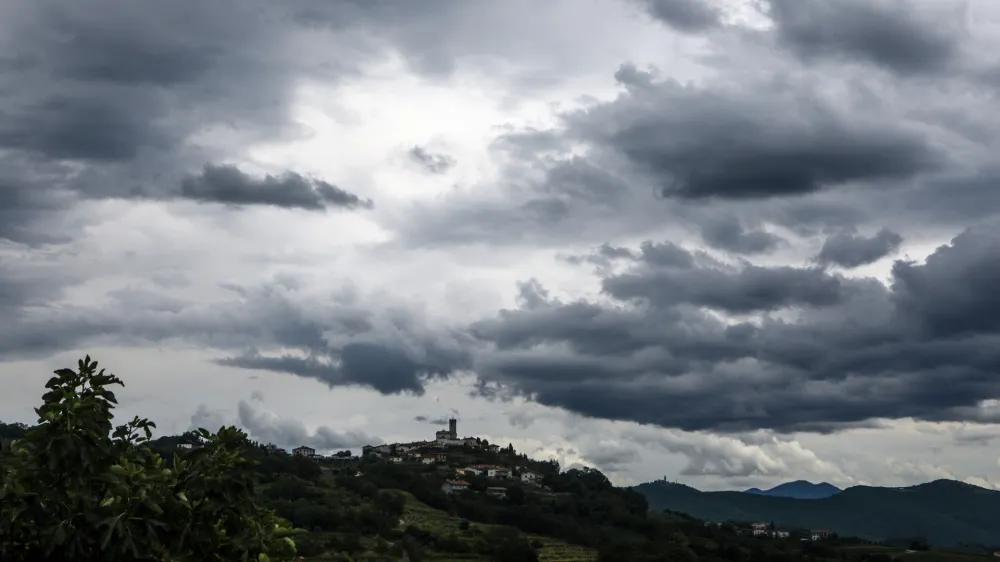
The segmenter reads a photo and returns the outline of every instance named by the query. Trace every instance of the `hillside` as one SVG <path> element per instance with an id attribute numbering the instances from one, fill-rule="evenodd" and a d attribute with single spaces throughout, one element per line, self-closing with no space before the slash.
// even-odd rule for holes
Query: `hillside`
<path id="1" fill-rule="evenodd" d="M 38 425 L 0 424 L 9 445 L 0 451 L 0 486 L 6 495 L 0 505 L 0 560 L 22 561 L 171 559 L 197 562 L 208 559 L 313 560 L 493 560 L 498 562 L 577 561 L 618 562 L 702 561 L 763 562 L 823 561 L 876 562 L 915 553 L 868 544 L 856 538 L 817 536 L 793 527 L 746 523 L 760 516 L 721 501 L 711 519 L 739 519 L 735 524 L 712 524 L 678 513 L 655 513 L 642 492 L 685 505 L 684 512 L 711 506 L 718 494 L 705 494 L 688 487 L 664 484 L 643 490 L 615 487 L 602 472 L 589 468 L 562 470 L 556 461 L 539 461 L 476 437 L 458 438 L 455 422 L 433 440 L 365 447 L 361 458 L 344 451 L 322 457 L 306 446 L 289 453 L 271 444 L 256 443 L 234 426 L 151 439 L 153 422 L 138 417 L 116 428 L 111 425 L 116 398 L 105 386 L 123 383 L 88 358 L 79 361 L 79 372 L 62 368 L 46 385 Z M 995 524 L 996 496 L 974 487 L 941 481 L 903 490 L 851 489 L 825 500 L 802 500 L 729 493 L 765 506 L 820 506 L 854 497 L 856 508 L 912 528 L 912 521 L 880 508 L 878 493 L 900 495 L 894 501 L 914 514 L 932 515 L 931 503 L 952 516 L 950 530 L 975 526 L 985 532 Z M 937 562 L 945 551 L 931 550 L 919 560 Z M 915 540 L 909 548 L 926 552 L 926 544 Z"/>
<path id="2" fill-rule="evenodd" d="M 842 492 L 839 488 L 825 482 L 816 484 L 803 480 L 799 480 L 792 482 L 784 483 L 767 490 L 763 490 L 756 488 L 751 488 L 743 492 L 746 493 L 769 496 L 803 499 L 819 499 L 828 497 Z"/>
<path id="3" fill-rule="evenodd" d="M 828 529 L 833 532 L 880 541 L 894 538 L 923 537 L 935 545 L 972 544 L 994 546 L 1000 542 L 1000 493 L 955 481 L 940 480 L 908 488 L 852 487 L 830 497 L 807 500 L 733 492 L 702 492 L 690 487 L 660 482 L 643 484 L 633 488 L 644 495 L 654 511 L 668 509 L 711 521 L 752 520 L 769 521 L 781 526 Z"/>

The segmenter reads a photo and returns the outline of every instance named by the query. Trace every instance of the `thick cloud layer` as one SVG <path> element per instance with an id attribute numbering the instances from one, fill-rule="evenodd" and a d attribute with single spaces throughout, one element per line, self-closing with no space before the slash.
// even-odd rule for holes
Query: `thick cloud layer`
<path id="1" fill-rule="evenodd" d="M 752 266 L 730 269 L 695 265 L 700 259 L 672 245 L 645 245 L 625 272 L 604 277 L 603 286 L 612 303 L 550 301 L 503 312 L 497 317 L 472 326 L 478 338 L 492 343 L 497 351 L 481 360 L 480 372 L 540 401 L 586 415 L 687 429 L 743 430 L 759 428 L 826 431 L 872 419 L 913 417 L 930 420 L 977 420 L 977 405 L 1000 394 L 1000 383 L 993 374 L 1000 364 L 1000 314 L 991 287 L 1000 280 L 1000 230 L 995 226 L 969 230 L 934 252 L 925 265 L 897 261 L 889 288 L 873 280 L 846 280 L 818 270 Z M 709 310 L 738 314 L 758 311 L 758 321 L 722 321 Z"/>
<path id="2" fill-rule="evenodd" d="M 737 478 L 810 472 L 847 479 L 790 438 L 774 438 L 767 430 L 829 432 L 879 425 L 879 418 L 997 422 L 997 283 L 1000 123 L 995 107 L 998 67 L 981 32 L 958 27 L 960 2 L 789 0 L 742 2 L 636 0 L 491 2 L 486 0 L 169 2 L 141 9 L 121 0 L 13 1 L 0 5 L 0 311 L 0 360 L 37 359 L 84 347 L 194 349 L 213 371 L 245 370 L 276 385 L 323 383 L 344 393 L 440 398 L 426 389 L 473 379 L 481 395 L 504 398 L 513 393 L 584 416 L 649 424 L 624 440 L 601 437 L 566 450 L 614 470 L 643 461 L 635 442 L 688 458 L 684 473 Z M 238 415 L 257 438 L 339 448 L 367 440 L 362 433 L 318 431 L 242 401 Z M 925 261 L 889 261 L 949 240 Z M 710 435 L 758 429 L 766 436 L 750 447 L 747 436 Z M 954 438 L 969 443 L 989 441 L 991 432 L 970 432 Z M 947 473 L 893 461 L 900 472 Z M 447 411 L 445 400 L 404 414 Z M 206 408 L 196 419 L 217 420 Z"/>
<path id="3" fill-rule="evenodd" d="M 873 63 L 897 72 L 912 73 L 939 71 L 959 57 L 964 2 L 930 2 L 887 0 L 768 0 L 768 13 L 775 23 L 779 42 L 809 63 L 820 57 L 846 57 Z"/>

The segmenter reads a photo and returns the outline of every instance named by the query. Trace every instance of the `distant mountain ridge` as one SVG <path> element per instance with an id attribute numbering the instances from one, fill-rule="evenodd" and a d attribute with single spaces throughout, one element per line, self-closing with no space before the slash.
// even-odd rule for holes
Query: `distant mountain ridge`
<path id="1" fill-rule="evenodd" d="M 929 483 L 901 488 L 854 486 L 824 498 L 805 499 L 741 492 L 702 492 L 688 486 L 660 481 L 638 485 L 633 488 L 645 496 L 651 509 L 656 511 L 669 510 L 688 514 L 696 518 L 711 521 L 765 521 L 789 528 L 826 529 L 836 533 L 879 541 L 890 539 L 922 537 L 938 546 L 974 545 L 999 546 L 1000 540 L 1000 492 L 950 480 L 937 480 Z"/>
<path id="2" fill-rule="evenodd" d="M 824 482 L 815 484 L 805 480 L 798 480 L 792 482 L 784 483 L 767 490 L 762 490 L 758 488 L 751 488 L 744 491 L 744 493 L 769 496 L 782 497 L 801 499 L 820 499 L 832 496 L 841 492 L 841 489 L 828 483 Z"/>

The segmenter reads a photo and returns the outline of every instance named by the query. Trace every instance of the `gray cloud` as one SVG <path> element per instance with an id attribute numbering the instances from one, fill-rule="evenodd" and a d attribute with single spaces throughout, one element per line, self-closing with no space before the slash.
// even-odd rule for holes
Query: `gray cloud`
<path id="1" fill-rule="evenodd" d="M 370 444 L 382 444 L 381 439 L 369 436 L 362 432 L 353 430 L 339 431 L 326 426 L 320 426 L 310 433 L 303 423 L 294 419 L 280 417 L 261 409 L 256 409 L 247 402 L 241 400 L 238 404 L 238 413 L 240 425 L 247 431 L 251 438 L 264 443 L 273 443 L 279 446 L 290 448 L 304 445 L 323 451 L 348 448 L 357 448 Z"/>
<path id="2" fill-rule="evenodd" d="M 489 54 L 499 44 L 461 35 L 462 25 L 441 25 L 448 18 L 467 23 L 465 2 L 380 3 L 301 0 L 279 4 L 254 0 L 237 4 L 208 4 L 192 0 L 181 0 L 140 10 L 119 0 L 83 0 L 69 4 L 12 0 L 0 9 L 0 153 L 3 162 L 0 189 L 0 237 L 34 245 L 57 242 L 54 231 L 69 239 L 82 224 L 53 224 L 81 200 L 140 196 L 156 199 L 177 196 L 177 185 L 184 181 L 184 196 L 233 204 L 289 205 L 301 208 L 361 205 L 365 202 L 329 184 L 307 181 L 293 174 L 265 185 L 291 189 L 291 201 L 266 190 L 224 189 L 211 180 L 185 180 L 185 174 L 204 164 L 240 158 L 247 145 L 301 138 L 310 131 L 293 120 L 290 109 L 296 87 L 310 79 L 330 84 L 361 71 L 368 62 L 390 51 L 405 54 L 414 67 L 431 73 L 452 70 L 457 59 L 474 50 Z M 456 41 L 469 41 L 469 49 L 451 50 Z"/>
<path id="3" fill-rule="evenodd" d="M 697 266 L 693 255 L 672 244 L 645 244 L 638 265 L 624 273 L 603 278 L 602 287 L 605 293 L 621 301 L 644 301 L 656 307 L 671 307 L 683 303 L 735 313 L 772 310 L 792 306 L 832 306 L 843 300 L 848 282 L 820 270 L 789 267 L 764 267 L 748 265 L 733 269 L 709 261 L 707 257 L 700 257 L 705 266 Z"/>
<path id="4" fill-rule="evenodd" d="M 613 77 L 625 90 L 613 99 L 592 100 L 562 114 L 558 128 L 511 130 L 492 145 L 504 162 L 503 181 L 480 187 L 492 197 L 479 199 L 467 192 L 447 198 L 444 205 L 415 208 L 412 223 L 395 226 L 401 239 L 413 245 L 480 244 L 556 247 L 662 235 L 665 227 L 702 231 L 705 242 L 725 251 L 749 255 L 773 251 L 776 242 L 760 225 L 771 224 L 807 238 L 847 229 L 904 231 L 909 224 L 961 227 L 996 214 L 995 171 L 990 158 L 1000 144 L 995 121 L 987 103 L 993 89 L 980 76 L 993 62 L 976 59 L 970 40 L 956 25 L 962 14 L 940 2 L 902 14 L 904 3 L 807 0 L 800 2 L 774 1 L 770 16 L 777 24 L 766 30 L 748 29 L 735 22 L 710 26 L 700 73 L 676 76 L 624 61 Z M 683 9 L 688 3 L 664 3 L 669 8 Z M 823 21 L 823 34 L 807 32 Z M 955 92 L 965 92 L 962 104 L 955 104 Z"/>
<path id="5" fill-rule="evenodd" d="M 179 196 L 197 201 L 241 205 L 263 205 L 310 210 L 322 210 L 328 208 L 372 208 L 372 202 L 324 181 L 307 178 L 293 172 L 288 172 L 281 176 L 266 175 L 262 178 L 255 178 L 230 165 L 206 165 L 200 174 L 186 177 L 182 182 Z"/>
<path id="6" fill-rule="evenodd" d="M 316 379 L 333 386 L 362 386 L 384 393 L 422 393 L 425 379 L 446 376 L 470 365 L 471 359 L 461 334 L 439 331 L 425 324 L 419 314 L 407 309 L 369 309 L 353 301 L 351 297 L 326 298 L 321 306 L 298 294 L 297 284 L 280 280 L 257 287 L 231 286 L 235 298 L 217 301 L 208 306 L 189 301 L 175 300 L 165 307 L 155 302 L 147 303 L 130 291 L 100 307 L 65 306 L 30 309 L 19 316 L 21 323 L 0 325 L 0 357 L 7 358 L 46 355 L 66 348 L 79 348 L 112 338 L 120 345 L 146 345 L 157 342 L 184 341 L 233 354 L 218 360 L 218 364 L 290 374 Z"/>
<path id="7" fill-rule="evenodd" d="M 819 263 L 828 264 L 834 264 L 847 268 L 852 268 L 873 263 L 897 251 L 904 240 L 902 236 L 887 229 L 882 229 L 870 237 L 866 237 L 853 232 L 840 232 L 828 238 L 824 243 L 816 258 Z"/>
<path id="8" fill-rule="evenodd" d="M 959 56 L 963 2 L 936 3 L 943 8 L 937 14 L 920 8 L 933 3 L 892 0 L 768 0 L 769 14 L 775 24 L 778 38 L 781 44 L 809 62 L 816 58 L 829 57 L 847 57 L 870 62 L 901 73 L 916 73 L 942 70 Z"/>
<path id="9" fill-rule="evenodd" d="M 707 429 L 735 431 L 757 428 L 827 432 L 879 417 L 978 421 L 977 403 L 1000 396 L 1000 387 L 992 374 L 1000 361 L 996 345 L 1000 338 L 999 314 L 990 289 L 1000 278 L 997 226 L 973 228 L 939 249 L 922 265 L 897 261 L 889 288 L 873 280 L 824 281 L 826 273 L 755 267 L 752 278 L 769 280 L 749 299 L 744 290 L 758 286 L 740 278 L 747 274 L 735 270 L 717 278 L 724 281 L 709 286 L 693 274 L 700 268 L 674 268 L 664 277 L 672 288 L 670 274 L 685 270 L 692 281 L 675 285 L 678 291 L 662 290 L 657 282 L 642 286 L 647 294 L 608 292 L 617 305 L 551 300 L 528 309 L 504 310 L 498 317 L 473 324 L 473 334 L 495 346 L 495 351 L 478 359 L 478 372 L 544 404 L 562 407 L 581 414 L 692 430 Z M 763 315 L 759 322 L 725 323 L 704 311 L 721 303 L 731 310 L 774 310 L 790 306 L 799 310 L 793 320 Z M 662 271 L 640 264 L 638 271 L 664 276 Z M 790 272 L 795 283 L 784 281 Z"/>
<path id="10" fill-rule="evenodd" d="M 735 216 L 725 216 L 712 220 L 708 220 L 701 228 L 702 239 L 711 247 L 739 254 L 759 254 L 768 252 L 777 248 L 783 241 L 781 237 L 763 230 L 747 230 Z"/>
<path id="11" fill-rule="evenodd" d="M 634 444 L 599 442 L 588 446 L 581 451 L 582 458 L 604 472 L 617 472 L 641 460 L 641 453 Z"/>
<path id="12" fill-rule="evenodd" d="M 903 127 L 872 114 L 872 120 L 849 119 L 819 100 L 777 85 L 770 91 L 711 90 L 667 80 L 642 88 L 633 88 L 612 102 L 593 107 L 568 117 L 572 132 L 597 146 L 620 154 L 642 171 L 651 175 L 665 196 L 688 199 L 719 198 L 738 199 L 801 195 L 852 182 L 905 179 L 934 168 L 941 160 L 941 155 L 917 129 Z"/>
<path id="13" fill-rule="evenodd" d="M 678 30 L 688 32 L 704 31 L 717 26 L 721 24 L 721 12 L 711 4 L 703 0 L 639 0 L 652 16 Z"/>
<path id="14" fill-rule="evenodd" d="M 422 423 L 427 423 L 432 425 L 443 426 L 448 425 L 448 418 L 446 417 L 435 418 L 431 419 L 426 416 L 420 415 L 414 417 L 414 421 Z"/>
<path id="15" fill-rule="evenodd" d="M 834 465 L 817 457 L 815 453 L 796 442 L 765 433 L 748 434 L 743 436 L 721 436 L 702 433 L 681 433 L 673 431 L 649 431 L 641 428 L 624 433 L 627 439 L 646 448 L 661 449 L 686 456 L 688 462 L 679 473 L 685 476 L 719 476 L 727 478 L 766 477 L 813 477 L 819 480 L 845 481 L 849 478 Z"/>
<path id="16" fill-rule="evenodd" d="M 454 158 L 446 154 L 433 153 L 420 146 L 413 146 L 407 153 L 408 157 L 414 162 L 418 164 L 425 170 L 434 174 L 443 174 L 450 170 L 456 163 Z"/>

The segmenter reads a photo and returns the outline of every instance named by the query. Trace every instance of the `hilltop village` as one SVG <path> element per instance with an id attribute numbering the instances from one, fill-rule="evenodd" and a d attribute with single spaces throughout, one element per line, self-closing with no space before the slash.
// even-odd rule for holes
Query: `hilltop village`
<path id="1" fill-rule="evenodd" d="M 529 466 L 541 464 L 544 468 L 553 463 L 541 463 L 528 459 L 526 455 L 518 455 L 511 444 L 504 448 L 477 437 L 458 437 L 457 419 L 451 418 L 447 429 L 436 431 L 435 440 L 363 446 L 361 460 L 399 464 L 436 465 L 440 471 L 446 473 L 447 479 L 441 487 L 442 491 L 448 494 L 469 491 L 473 486 L 467 479 L 477 477 L 495 481 L 516 481 L 536 488 L 540 491 L 550 490 L 542 482 L 546 472 Z M 342 451 L 329 456 L 317 455 L 315 449 L 307 446 L 300 446 L 292 450 L 292 456 L 312 458 L 334 464 L 357 460 L 349 451 Z M 502 486 L 487 486 L 483 491 L 488 496 L 502 498 L 507 497 L 507 488 Z M 285 451 L 270 444 L 267 449 L 278 454 Z"/>
<path id="2" fill-rule="evenodd" d="M 558 464 L 552 461 L 544 462 L 528 459 L 526 455 L 518 455 L 511 444 L 504 448 L 477 437 L 458 437 L 457 419 L 448 419 L 448 429 L 437 430 L 434 440 L 364 446 L 360 458 L 352 456 L 351 451 L 342 451 L 329 456 L 320 456 L 312 447 L 302 446 L 293 449 L 292 456 L 316 459 L 325 465 L 327 471 L 337 471 L 336 464 L 346 465 L 350 461 L 362 461 L 414 466 L 431 465 L 446 479 L 439 489 L 446 494 L 469 493 L 482 493 L 492 498 L 509 499 L 510 485 L 515 482 L 529 486 L 535 495 L 553 495 L 551 487 L 545 484 L 546 475 L 559 472 Z M 728 532 L 759 538 L 787 539 L 792 538 L 807 541 L 825 540 L 829 537 L 829 531 L 800 529 L 793 531 L 776 528 L 773 524 L 763 522 L 727 524 L 704 522 L 705 527 L 726 528 Z M 358 465 L 357 476 L 362 474 L 363 462 Z"/>

